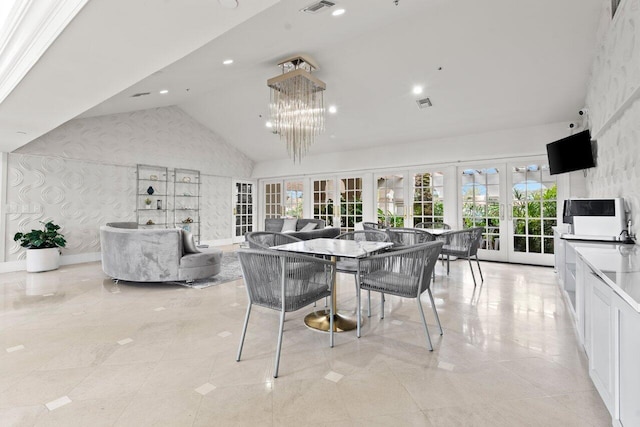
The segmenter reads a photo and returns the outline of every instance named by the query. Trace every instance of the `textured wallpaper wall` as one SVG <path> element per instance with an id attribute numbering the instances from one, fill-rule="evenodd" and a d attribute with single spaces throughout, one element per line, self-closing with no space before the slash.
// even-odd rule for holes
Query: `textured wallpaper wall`
<path id="1" fill-rule="evenodd" d="M 615 18 L 604 31 L 592 71 L 592 75 L 588 91 L 587 102 L 590 112 L 590 124 L 592 135 L 597 135 L 597 167 L 588 172 L 587 181 L 587 190 L 589 197 L 625 197 L 632 214 L 632 219 L 636 233 L 640 228 L 640 171 L 638 167 L 640 160 L 640 151 L 638 147 L 640 135 L 640 59 L 640 0 L 628 0 L 621 3 Z M 605 8 L 603 15 L 610 14 L 610 10 Z"/>
<path id="2" fill-rule="evenodd" d="M 219 139 L 213 132 L 201 125 L 175 106 L 113 115 L 73 120 L 8 155 L 7 212 L 6 234 L 10 238 L 18 231 L 27 231 L 40 225 L 38 221 L 52 220 L 61 225 L 68 242 L 66 255 L 100 252 L 98 226 L 110 221 L 135 221 L 136 163 L 165 166 L 171 168 L 200 169 L 202 178 L 201 193 L 201 240 L 206 241 L 231 238 L 232 234 L 231 221 L 232 178 L 249 178 L 253 168 L 253 161 Z M 9 238 L 5 243 L 6 261 L 24 259 L 24 251 Z"/>

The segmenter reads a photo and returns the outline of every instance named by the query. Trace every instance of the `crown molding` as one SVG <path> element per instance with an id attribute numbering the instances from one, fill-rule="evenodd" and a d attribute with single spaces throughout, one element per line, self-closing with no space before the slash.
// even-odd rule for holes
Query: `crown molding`
<path id="1" fill-rule="evenodd" d="M 9 15 L 0 36 L 0 104 L 12 92 L 50 46 L 88 1 L 89 0 L 51 0 L 45 1 L 24 0 L 16 2 Z"/>

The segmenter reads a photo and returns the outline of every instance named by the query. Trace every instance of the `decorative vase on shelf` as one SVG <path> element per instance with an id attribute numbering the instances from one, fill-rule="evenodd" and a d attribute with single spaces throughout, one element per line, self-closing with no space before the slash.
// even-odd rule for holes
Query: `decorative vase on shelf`
<path id="1" fill-rule="evenodd" d="M 148 190 L 147 188 L 147 192 L 149 195 L 153 195 L 155 190 L 154 190 L 152 186 L 149 186 Z"/>

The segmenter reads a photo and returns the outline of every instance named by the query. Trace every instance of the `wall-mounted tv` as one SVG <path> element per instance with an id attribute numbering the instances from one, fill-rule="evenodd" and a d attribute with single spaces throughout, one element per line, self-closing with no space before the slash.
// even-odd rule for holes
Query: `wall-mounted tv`
<path id="1" fill-rule="evenodd" d="M 588 129 L 546 145 L 550 171 L 551 175 L 559 174 L 589 168 L 595 166 L 590 135 Z"/>

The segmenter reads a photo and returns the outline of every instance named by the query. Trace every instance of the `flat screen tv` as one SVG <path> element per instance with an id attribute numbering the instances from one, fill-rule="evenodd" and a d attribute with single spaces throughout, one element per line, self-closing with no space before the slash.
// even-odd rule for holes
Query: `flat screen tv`
<path id="1" fill-rule="evenodd" d="M 595 166 L 590 135 L 588 129 L 546 145 L 550 171 L 551 175 L 559 174 L 589 168 Z"/>

